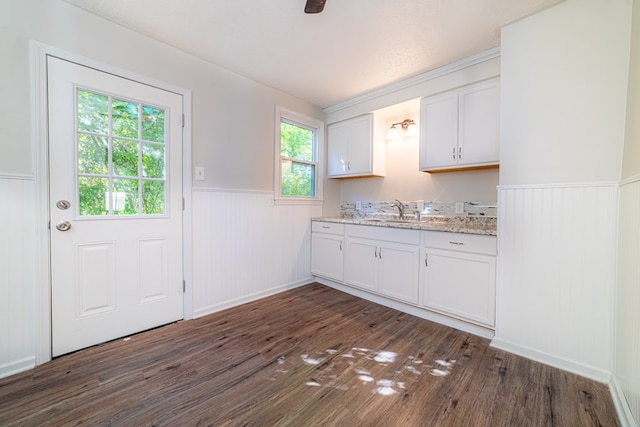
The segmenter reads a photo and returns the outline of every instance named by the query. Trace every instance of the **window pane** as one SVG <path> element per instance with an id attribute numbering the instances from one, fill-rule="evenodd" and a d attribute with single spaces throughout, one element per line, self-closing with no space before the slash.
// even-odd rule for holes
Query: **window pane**
<path id="1" fill-rule="evenodd" d="M 143 184 L 143 192 L 142 196 L 143 200 L 143 214 L 163 214 L 165 211 L 165 183 L 162 181 L 145 181 Z"/>
<path id="2" fill-rule="evenodd" d="M 312 165 L 294 162 L 287 160 L 282 160 L 281 165 L 282 174 L 281 191 L 282 196 L 290 196 L 315 197 L 315 166 Z"/>
<path id="3" fill-rule="evenodd" d="M 164 130 L 165 132 L 164 125 L 165 120 L 164 110 L 157 109 L 152 107 L 144 106 L 142 108 L 142 139 L 148 141 L 163 143 L 165 139 Z"/>
<path id="4" fill-rule="evenodd" d="M 132 141 L 113 139 L 112 150 L 113 171 L 114 175 L 119 176 L 138 177 L 138 142 Z"/>
<path id="5" fill-rule="evenodd" d="M 142 160 L 143 172 L 143 177 L 156 178 L 164 178 L 165 174 L 165 150 L 163 145 L 151 144 L 143 144 Z"/>
<path id="6" fill-rule="evenodd" d="M 113 193 L 111 194 L 112 212 L 115 215 L 134 215 L 138 213 L 138 181 L 133 179 L 113 179 Z"/>
<path id="7" fill-rule="evenodd" d="M 314 132 L 311 130 L 284 122 L 281 122 L 281 156 L 309 161 L 313 161 L 313 146 Z"/>
<path id="8" fill-rule="evenodd" d="M 77 106 L 78 110 L 77 119 L 78 130 L 103 134 L 108 134 L 108 96 L 100 95 L 87 91 L 77 90 Z"/>
<path id="9" fill-rule="evenodd" d="M 82 174 L 97 174 L 106 175 L 108 172 L 108 141 L 106 137 L 84 134 L 78 134 L 78 172 Z"/>
<path id="10" fill-rule="evenodd" d="M 105 195 L 108 195 L 108 178 L 79 177 L 78 181 L 79 201 L 79 215 L 83 216 L 108 215 L 108 206 L 105 202 Z"/>
<path id="11" fill-rule="evenodd" d="M 114 136 L 133 138 L 138 138 L 138 104 L 128 102 L 123 100 L 113 99 L 112 104 L 112 118 L 113 132 Z"/>

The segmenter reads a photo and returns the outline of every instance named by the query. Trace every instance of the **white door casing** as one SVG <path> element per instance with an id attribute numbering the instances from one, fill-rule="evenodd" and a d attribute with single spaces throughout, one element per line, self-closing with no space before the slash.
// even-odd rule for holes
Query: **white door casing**
<path id="1" fill-rule="evenodd" d="M 174 321 L 183 318 L 182 177 L 182 99 L 181 95 L 55 58 L 48 58 L 49 142 L 49 203 L 51 227 L 50 239 L 52 316 L 52 355 L 58 355 Z M 166 200 L 164 214 L 81 216 L 78 208 L 76 136 L 76 92 L 77 88 L 157 107 L 165 110 L 166 148 Z M 59 231 L 55 226 L 66 221 L 72 225 L 68 231 Z M 63 209 L 55 205 L 62 200 L 69 201 L 69 208 Z"/>

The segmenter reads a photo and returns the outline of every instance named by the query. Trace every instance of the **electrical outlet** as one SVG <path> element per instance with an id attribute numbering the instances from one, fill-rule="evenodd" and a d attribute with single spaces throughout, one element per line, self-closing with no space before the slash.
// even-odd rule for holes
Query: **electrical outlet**
<path id="1" fill-rule="evenodd" d="M 464 213 L 464 202 L 456 202 L 455 205 L 455 212 L 456 214 L 460 214 Z"/>
<path id="2" fill-rule="evenodd" d="M 196 166 L 195 169 L 195 180 L 202 181 L 205 179 L 205 171 L 204 167 L 198 166 Z"/>
<path id="3" fill-rule="evenodd" d="M 417 200 L 416 206 L 417 204 L 417 209 L 420 213 L 421 212 L 424 210 L 425 204 L 424 200 Z"/>
<path id="4" fill-rule="evenodd" d="M 355 209 L 357 210 L 361 210 L 362 208 L 362 206 L 361 201 L 356 201 L 355 204 Z"/>

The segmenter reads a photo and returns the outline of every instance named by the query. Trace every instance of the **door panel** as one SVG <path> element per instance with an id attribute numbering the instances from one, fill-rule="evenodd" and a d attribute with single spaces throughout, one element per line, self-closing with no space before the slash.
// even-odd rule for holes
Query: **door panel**
<path id="1" fill-rule="evenodd" d="M 48 74 L 52 312 L 52 352 L 55 356 L 181 319 L 183 315 L 182 266 L 182 96 L 65 61 L 49 57 Z"/>

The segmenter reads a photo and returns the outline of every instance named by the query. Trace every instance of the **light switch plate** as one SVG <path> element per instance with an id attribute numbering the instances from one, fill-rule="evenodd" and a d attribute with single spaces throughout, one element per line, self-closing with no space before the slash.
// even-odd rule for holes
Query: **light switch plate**
<path id="1" fill-rule="evenodd" d="M 460 214 L 464 213 L 464 202 L 456 202 L 455 205 L 455 212 L 456 214 Z"/>
<path id="2" fill-rule="evenodd" d="M 205 178 L 205 171 L 204 167 L 198 166 L 196 166 L 195 169 L 195 180 L 199 181 L 203 181 Z"/>
<path id="3" fill-rule="evenodd" d="M 361 201 L 356 201 L 355 204 L 355 209 L 357 210 L 361 210 L 362 208 L 362 206 Z"/>

